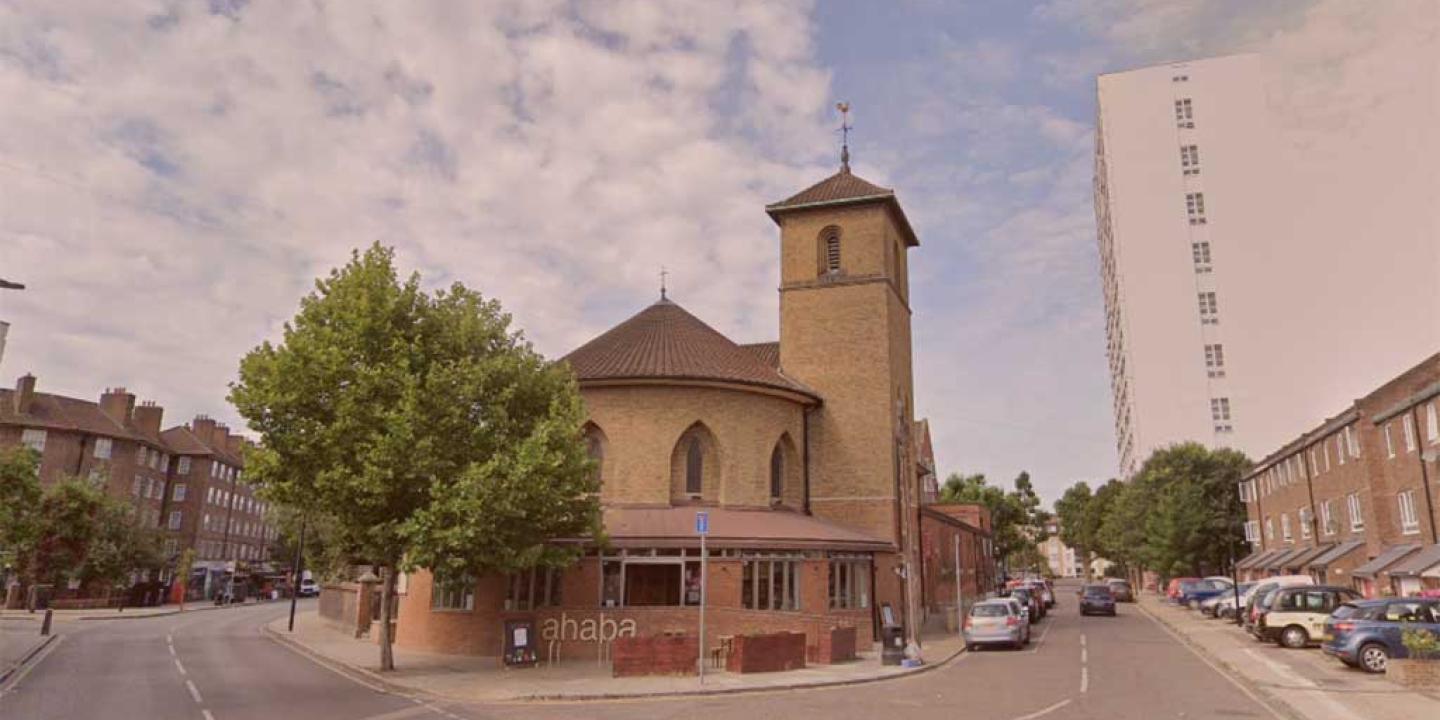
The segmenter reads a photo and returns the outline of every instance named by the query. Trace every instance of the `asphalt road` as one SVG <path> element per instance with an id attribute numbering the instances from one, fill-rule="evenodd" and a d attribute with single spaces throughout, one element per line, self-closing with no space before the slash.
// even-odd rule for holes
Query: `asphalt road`
<path id="1" fill-rule="evenodd" d="M 280 604 L 141 620 L 118 620 L 67 626 L 65 638 L 0 701 L 0 718 L 34 720 L 86 718 L 186 719 L 302 718 L 306 720 L 435 718 L 558 719 L 586 718 L 758 720 L 762 718 L 995 718 L 1001 720 L 1167 718 L 1273 718 L 1277 717 L 1132 605 L 1122 605 L 1119 617 L 1078 617 L 1072 588 L 1060 588 L 1060 605 L 1036 629 L 1031 647 L 1023 651 L 991 650 L 969 653 L 937 670 L 893 681 L 838 688 L 666 700 L 655 699 L 591 704 L 563 703 L 472 706 L 417 701 L 380 693 L 292 652 L 261 635 L 259 625 L 285 612 Z"/>

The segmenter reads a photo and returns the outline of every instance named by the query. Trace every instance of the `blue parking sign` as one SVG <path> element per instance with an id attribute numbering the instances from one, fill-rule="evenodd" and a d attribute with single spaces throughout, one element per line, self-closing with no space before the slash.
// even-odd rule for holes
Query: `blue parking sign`
<path id="1" fill-rule="evenodd" d="M 695 532 L 699 535 L 708 535 L 708 512 L 704 511 L 699 511 L 696 513 L 695 526 Z"/>

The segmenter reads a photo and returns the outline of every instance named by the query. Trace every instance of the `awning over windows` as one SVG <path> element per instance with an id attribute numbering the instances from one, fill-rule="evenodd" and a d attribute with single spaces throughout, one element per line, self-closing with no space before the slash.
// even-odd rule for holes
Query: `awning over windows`
<path id="1" fill-rule="evenodd" d="M 1262 550 L 1251 554 L 1236 563 L 1236 568 L 1239 570 L 1249 569 L 1258 565 L 1274 555 L 1281 551 L 1273 550 Z"/>
<path id="2" fill-rule="evenodd" d="M 1267 570 L 1282 570 L 1292 558 L 1310 550 L 1309 546 L 1285 549 L 1281 551 L 1276 555 L 1265 561 L 1261 567 Z"/>
<path id="3" fill-rule="evenodd" d="M 1404 558 L 1419 548 L 1419 544 L 1406 544 L 1388 547 L 1375 558 L 1352 571 L 1352 575 L 1367 578 L 1373 578 L 1380 572 Z"/>
<path id="4" fill-rule="evenodd" d="M 1430 545 L 1396 563 L 1389 571 L 1390 576 L 1420 576 L 1430 569 L 1440 573 L 1440 545 Z M 1428 575 L 1436 576 L 1435 572 Z"/>
<path id="5" fill-rule="evenodd" d="M 1306 551 L 1293 557 L 1284 564 L 1285 569 L 1292 569 L 1298 571 L 1303 571 L 1307 569 L 1314 560 L 1330 551 L 1334 546 L 1328 543 L 1317 546 L 1308 548 Z"/>
<path id="6" fill-rule="evenodd" d="M 1310 561 L 1309 568 L 1323 570 L 1355 551 L 1365 547 L 1365 542 L 1361 540 L 1350 540 L 1339 544 Z"/>

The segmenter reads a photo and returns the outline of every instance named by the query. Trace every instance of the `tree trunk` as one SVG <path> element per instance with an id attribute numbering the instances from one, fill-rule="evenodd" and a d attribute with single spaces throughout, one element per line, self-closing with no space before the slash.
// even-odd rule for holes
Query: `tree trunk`
<path id="1" fill-rule="evenodd" d="M 380 666 L 381 671 L 391 671 L 395 670 L 392 644 L 393 640 L 391 635 L 393 606 L 396 578 L 395 565 L 382 566 L 382 584 L 380 642 L 381 661 Z"/>

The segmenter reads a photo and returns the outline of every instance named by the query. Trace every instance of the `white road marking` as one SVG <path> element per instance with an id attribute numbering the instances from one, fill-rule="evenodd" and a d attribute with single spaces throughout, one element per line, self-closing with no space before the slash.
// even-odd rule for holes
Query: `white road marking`
<path id="1" fill-rule="evenodd" d="M 1082 665 L 1088 663 L 1088 653 L 1087 648 L 1082 646 L 1081 651 L 1081 661 Z"/>
<path id="2" fill-rule="evenodd" d="M 203 700 L 198 690 L 192 681 L 187 679 L 186 684 L 188 690 L 194 700 L 198 704 L 203 704 Z"/>
<path id="3" fill-rule="evenodd" d="M 213 714 L 207 709 L 202 709 L 202 714 L 205 720 L 214 720 Z"/>
<path id="4" fill-rule="evenodd" d="M 26 676 L 62 643 L 65 639 L 65 635 L 57 635 L 42 651 L 31 659 L 29 663 L 11 676 L 5 685 L 0 686 L 0 698 L 7 693 L 13 693 Z"/>
<path id="5" fill-rule="evenodd" d="M 183 677 L 188 674 L 180 660 L 175 657 L 174 662 L 178 670 Z"/>
<path id="6" fill-rule="evenodd" d="M 1072 700 L 1067 698 L 1049 707 L 1032 713 L 1014 718 L 1014 720 L 1034 720 L 1057 710 L 1070 704 Z"/>
<path id="7" fill-rule="evenodd" d="M 1080 643 L 1081 647 L 1085 647 L 1087 643 L 1087 637 L 1083 632 L 1080 636 Z"/>
<path id="8" fill-rule="evenodd" d="M 174 657 L 176 656 L 176 652 L 174 647 L 171 645 L 169 646 L 168 647 L 169 653 Z"/>
<path id="9" fill-rule="evenodd" d="M 1080 686 L 1080 693 L 1084 694 L 1088 692 L 1089 681 L 1088 666 L 1082 668 Z"/>
<path id="10" fill-rule="evenodd" d="M 166 639 L 167 645 L 173 645 L 173 635 L 171 634 L 167 634 Z"/>

